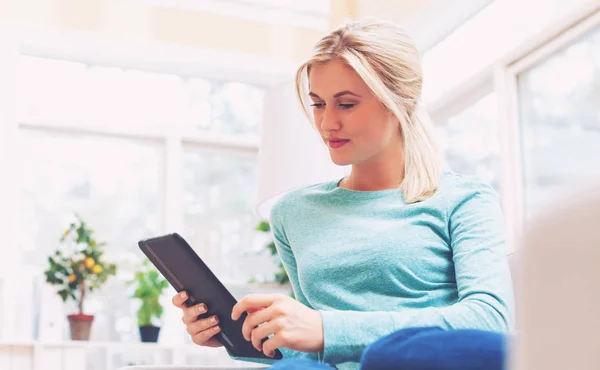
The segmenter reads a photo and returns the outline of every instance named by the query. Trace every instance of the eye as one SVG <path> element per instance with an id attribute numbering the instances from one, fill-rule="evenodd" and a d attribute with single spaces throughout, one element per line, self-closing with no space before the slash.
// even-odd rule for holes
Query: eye
<path id="1" fill-rule="evenodd" d="M 348 103 L 344 104 L 339 104 L 339 108 L 340 107 L 345 110 L 353 108 L 356 104 L 354 103 Z"/>
<path id="2" fill-rule="evenodd" d="M 311 106 L 317 109 L 320 109 L 324 107 L 326 105 L 323 103 L 315 103 L 311 104 Z"/>

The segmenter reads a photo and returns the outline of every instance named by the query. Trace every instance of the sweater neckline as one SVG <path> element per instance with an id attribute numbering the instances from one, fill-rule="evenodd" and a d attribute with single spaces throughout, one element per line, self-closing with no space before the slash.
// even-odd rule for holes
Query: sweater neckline
<path id="1" fill-rule="evenodd" d="M 350 197 L 356 199 L 371 199 L 383 197 L 391 195 L 400 195 L 404 200 L 402 191 L 400 187 L 391 189 L 368 191 L 352 190 L 341 187 L 339 185 L 343 178 L 330 182 L 330 189 L 334 194 L 338 194 L 346 197 Z"/>

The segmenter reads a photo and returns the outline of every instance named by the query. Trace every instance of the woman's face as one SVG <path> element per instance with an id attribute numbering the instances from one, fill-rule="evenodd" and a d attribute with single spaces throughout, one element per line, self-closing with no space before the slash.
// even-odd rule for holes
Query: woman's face
<path id="1" fill-rule="evenodd" d="M 309 74 L 310 97 L 312 101 L 313 111 L 316 126 L 322 138 L 327 145 L 333 162 L 339 165 L 348 165 L 372 162 L 376 162 L 385 158 L 385 152 L 397 150 L 401 147 L 401 135 L 398 123 L 394 116 L 377 98 L 354 70 L 342 62 L 338 61 L 331 61 L 326 63 L 312 65 Z"/>

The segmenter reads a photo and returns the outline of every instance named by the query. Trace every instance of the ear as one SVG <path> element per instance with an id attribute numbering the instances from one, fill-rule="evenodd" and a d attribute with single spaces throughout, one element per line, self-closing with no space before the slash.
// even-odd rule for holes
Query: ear
<path id="1" fill-rule="evenodd" d="M 398 121 L 397 117 L 395 115 L 391 110 L 386 108 L 388 119 Z"/>
<path id="2" fill-rule="evenodd" d="M 390 122 L 396 125 L 400 128 L 400 123 L 393 111 L 384 106 L 386 119 Z"/>

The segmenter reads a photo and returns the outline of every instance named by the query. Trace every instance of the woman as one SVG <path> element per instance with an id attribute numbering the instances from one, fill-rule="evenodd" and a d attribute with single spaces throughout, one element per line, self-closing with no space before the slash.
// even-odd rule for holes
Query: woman
<path id="1" fill-rule="evenodd" d="M 502 215 L 492 187 L 476 179 L 442 170 L 441 156 L 420 104 L 422 77 L 419 54 L 411 39 L 398 27 L 390 23 L 369 21 L 348 23 L 316 43 L 312 57 L 298 69 L 296 85 L 303 107 L 311 103 L 313 120 L 336 165 L 352 165 L 350 175 L 338 181 L 317 184 L 286 194 L 271 211 L 271 223 L 277 248 L 291 282 L 297 301 L 285 296 L 256 294 L 244 297 L 234 308 L 232 316 L 235 320 L 245 311 L 250 313 L 243 324 L 244 335 L 258 349 L 271 357 L 276 347 L 283 351 L 284 357 L 308 357 L 345 369 L 357 368 L 364 349 L 378 339 L 401 329 L 427 326 L 448 329 L 476 329 L 506 333 L 511 323 L 512 287 L 504 244 Z M 194 342 L 206 346 L 220 346 L 213 337 L 219 330 L 217 321 L 197 320 L 197 315 L 207 309 L 202 305 L 184 308 L 185 297 L 175 296 L 172 303 L 184 310 L 183 320 Z"/>

